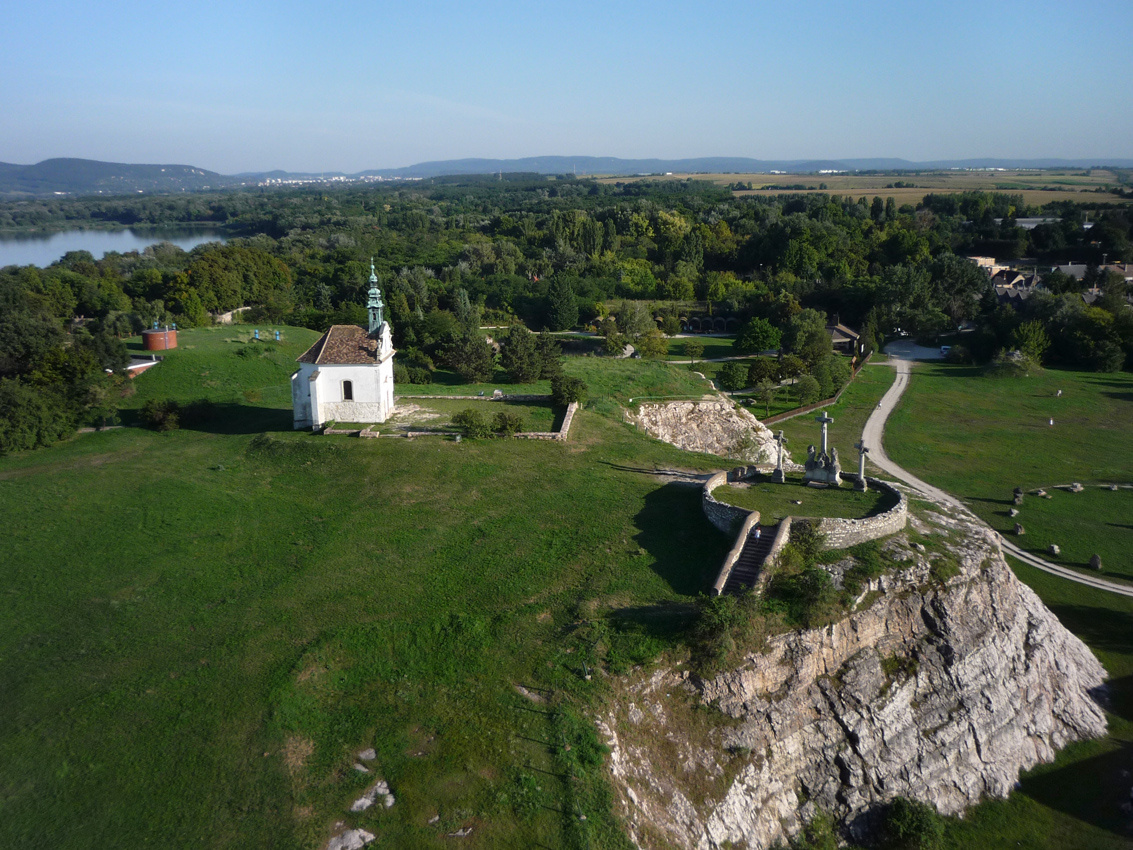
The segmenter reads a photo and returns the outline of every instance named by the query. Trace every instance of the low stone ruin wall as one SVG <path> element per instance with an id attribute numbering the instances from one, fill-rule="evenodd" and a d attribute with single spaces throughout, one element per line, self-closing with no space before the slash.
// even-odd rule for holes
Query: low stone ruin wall
<path id="1" fill-rule="evenodd" d="M 751 512 L 746 509 L 740 508 L 720 502 L 714 498 L 711 491 L 729 482 L 729 472 L 720 472 L 713 476 L 705 482 L 702 492 L 702 508 L 707 519 L 721 531 L 727 534 L 731 534 L 737 525 L 744 522 Z"/>
<path id="2" fill-rule="evenodd" d="M 905 494 L 887 482 L 867 477 L 867 483 L 873 489 L 887 493 L 897 498 L 897 504 L 882 514 L 861 519 L 810 518 L 818 523 L 820 532 L 824 535 L 825 541 L 824 549 L 842 549 L 865 542 L 887 536 L 903 529 L 906 525 L 908 503 Z M 702 492 L 702 508 L 707 519 L 716 527 L 726 534 L 732 534 L 735 528 L 746 520 L 751 512 L 716 500 L 711 492 L 731 481 L 742 481 L 759 471 L 754 467 L 739 467 L 730 472 L 721 472 L 714 475 L 705 482 Z M 857 480 L 856 474 L 845 474 L 846 479 Z"/>
<path id="3" fill-rule="evenodd" d="M 887 536 L 903 529 L 907 520 L 907 498 L 904 493 L 886 482 L 867 477 L 867 483 L 873 489 L 882 491 L 898 497 L 898 503 L 892 508 L 882 514 L 862 519 L 846 519 L 822 518 L 819 524 L 819 530 L 824 536 L 824 549 L 842 549 L 865 542 Z M 857 475 L 845 476 L 857 480 Z"/>

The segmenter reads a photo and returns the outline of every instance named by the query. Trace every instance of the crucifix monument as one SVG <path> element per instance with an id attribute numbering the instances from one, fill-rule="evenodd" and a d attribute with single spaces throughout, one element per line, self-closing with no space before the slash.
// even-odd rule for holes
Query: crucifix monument
<path id="1" fill-rule="evenodd" d="M 823 412 L 814 420 L 822 426 L 821 450 L 817 450 L 814 445 L 808 446 L 808 456 L 805 466 L 804 481 L 837 486 L 841 484 L 841 469 L 836 449 L 829 448 L 827 428 L 834 420 Z"/>
<path id="2" fill-rule="evenodd" d="M 853 445 L 859 452 L 859 469 L 858 480 L 855 486 L 855 490 L 863 492 L 868 490 L 865 473 L 865 458 L 869 451 L 869 448 L 864 443 L 863 439 Z"/>
<path id="3" fill-rule="evenodd" d="M 775 483 L 785 483 L 785 472 L 783 466 L 783 449 L 786 439 L 782 430 L 779 430 L 775 438 L 778 445 L 778 459 L 776 467 L 772 475 L 772 481 Z"/>

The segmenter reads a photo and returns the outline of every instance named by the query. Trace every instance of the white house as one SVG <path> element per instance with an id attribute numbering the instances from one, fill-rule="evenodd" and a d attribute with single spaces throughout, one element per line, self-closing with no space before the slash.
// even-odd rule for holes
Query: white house
<path id="1" fill-rule="evenodd" d="M 379 423 L 386 420 L 394 408 L 393 350 L 390 326 L 382 317 L 383 305 L 372 263 L 368 307 L 370 315 L 369 331 L 355 325 L 333 325 L 316 343 L 297 359 L 301 367 L 291 378 L 295 429 L 318 428 L 328 421 Z"/>

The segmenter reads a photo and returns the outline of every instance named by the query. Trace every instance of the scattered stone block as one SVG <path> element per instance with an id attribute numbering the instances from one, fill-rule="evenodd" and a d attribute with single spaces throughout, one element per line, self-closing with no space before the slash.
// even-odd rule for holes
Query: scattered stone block
<path id="1" fill-rule="evenodd" d="M 447 837 L 454 838 L 461 838 L 466 837 L 471 834 L 473 830 L 472 827 L 465 827 L 454 832 L 447 834 Z"/>
<path id="2" fill-rule="evenodd" d="M 350 809 L 351 812 L 358 812 L 365 811 L 381 798 L 385 808 L 391 808 L 394 804 L 395 800 L 385 780 L 378 780 L 363 796 L 355 800 Z"/>
<path id="3" fill-rule="evenodd" d="M 1040 489 L 1036 491 L 1035 495 L 1039 497 L 1045 497 L 1048 495 L 1046 491 L 1044 489 Z"/>
<path id="4" fill-rule="evenodd" d="M 1112 491 L 1116 491 L 1119 489 L 1118 484 L 1114 483 L 1109 485 L 1109 490 Z"/>
<path id="5" fill-rule="evenodd" d="M 331 838 L 326 846 L 325 850 L 359 850 L 375 840 L 375 835 L 361 829 L 352 829 Z"/>
<path id="6" fill-rule="evenodd" d="M 1056 556 L 1060 555 L 1060 547 L 1056 544 L 1050 544 L 1048 547 L 1048 553 L 1052 555 Z"/>
<path id="7" fill-rule="evenodd" d="M 1025 534 L 1024 527 L 1020 524 L 1016 523 L 1014 527 L 1013 533 L 1017 536 L 1021 536 Z"/>
<path id="8" fill-rule="evenodd" d="M 371 771 L 367 767 L 359 762 L 356 762 L 353 766 L 356 771 L 363 773 L 368 773 Z"/>
<path id="9" fill-rule="evenodd" d="M 1009 516 L 1013 518 L 1019 515 L 1020 511 L 1015 508 L 1011 508 L 1008 512 Z"/>
<path id="10" fill-rule="evenodd" d="M 358 753 L 358 758 L 363 761 L 372 761 L 376 759 L 376 751 L 372 748 L 368 748 Z"/>
<path id="11" fill-rule="evenodd" d="M 1024 490 L 1020 487 L 1015 487 L 1012 494 L 1016 497 L 1020 497 L 1024 495 Z"/>
<path id="12" fill-rule="evenodd" d="M 1095 554 L 1090 558 L 1089 564 L 1090 568 L 1100 572 L 1103 571 L 1102 561 L 1099 555 Z"/>
<path id="13" fill-rule="evenodd" d="M 925 552 L 926 548 L 923 544 L 916 542 L 911 543 L 912 548 L 919 552 Z"/>
<path id="14" fill-rule="evenodd" d="M 1085 489 L 1082 484 L 1078 482 L 1074 482 L 1069 486 L 1069 491 L 1073 493 L 1077 493 L 1081 492 Z"/>

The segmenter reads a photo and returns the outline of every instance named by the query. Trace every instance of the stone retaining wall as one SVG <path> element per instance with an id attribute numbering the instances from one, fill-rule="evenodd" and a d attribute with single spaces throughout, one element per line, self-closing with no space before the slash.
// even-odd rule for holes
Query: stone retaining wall
<path id="1" fill-rule="evenodd" d="M 882 514 L 862 519 L 848 519 L 822 518 L 819 523 L 819 530 L 824 536 L 824 549 L 842 549 L 865 542 L 887 536 L 903 529 L 907 520 L 907 498 L 904 493 L 886 482 L 867 477 L 867 484 L 874 489 L 898 496 L 898 504 Z M 844 476 L 853 480 L 858 480 L 856 474 Z"/>
<path id="2" fill-rule="evenodd" d="M 871 488 L 897 496 L 898 502 L 894 507 L 879 515 L 861 519 L 814 518 L 825 538 L 824 549 L 842 549 L 892 534 L 904 528 L 907 521 L 907 498 L 905 494 L 887 482 L 867 477 L 867 482 Z M 716 527 L 725 533 L 732 534 L 734 529 L 748 518 L 750 511 L 720 502 L 713 497 L 712 491 L 729 482 L 744 480 L 759 471 L 754 467 L 739 467 L 729 472 L 719 472 L 705 482 L 702 492 L 702 508 L 707 519 Z M 849 480 L 857 480 L 857 474 L 843 474 Z"/>
<path id="3" fill-rule="evenodd" d="M 717 596 L 721 594 L 736 563 L 740 557 L 747 542 L 748 536 L 752 528 L 760 520 L 760 513 L 752 510 L 743 522 L 737 534 L 736 541 L 726 557 L 710 595 Z"/>
<path id="4" fill-rule="evenodd" d="M 751 512 L 746 509 L 740 508 L 717 501 L 712 495 L 712 491 L 728 482 L 729 478 L 729 472 L 720 472 L 713 476 L 705 482 L 702 492 L 702 506 L 705 516 L 713 525 L 726 534 L 731 534 L 736 526 L 744 521 Z"/>

